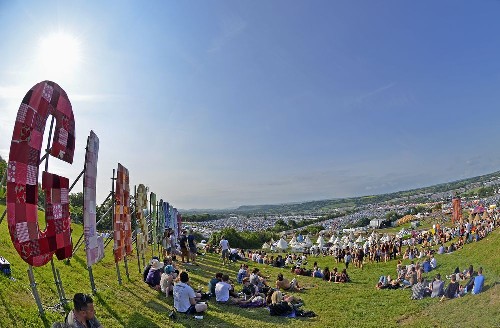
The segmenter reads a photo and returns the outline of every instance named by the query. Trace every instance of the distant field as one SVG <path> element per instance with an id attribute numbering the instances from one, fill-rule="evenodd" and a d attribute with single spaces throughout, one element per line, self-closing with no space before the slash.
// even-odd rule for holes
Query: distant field
<path id="1" fill-rule="evenodd" d="M 98 292 L 95 296 L 95 305 L 98 317 L 105 327 L 287 327 L 292 324 L 314 327 L 395 327 L 399 326 L 422 327 L 500 327 L 500 257 L 498 250 L 500 243 L 500 233 L 499 229 L 484 240 L 469 245 L 453 254 L 437 256 L 439 267 L 432 275 L 439 272 L 443 275 L 450 273 L 458 266 L 462 269 L 472 264 L 476 267 L 483 266 L 486 278 L 485 292 L 476 296 L 469 295 L 463 298 L 439 303 L 436 299 L 410 300 L 410 290 L 375 290 L 374 286 L 381 274 L 394 274 L 396 263 L 366 264 L 364 270 L 349 268 L 349 274 L 354 282 L 346 284 L 335 284 L 309 277 L 299 277 L 299 281 L 310 289 L 296 294 L 305 301 L 305 309 L 314 311 L 319 316 L 309 319 L 291 319 L 271 317 L 266 309 L 243 309 L 209 303 L 209 309 L 201 322 L 181 314 L 174 323 L 167 318 L 172 308 L 172 300 L 150 289 L 143 283 L 135 255 L 129 259 L 130 280 L 126 278 L 123 262 L 120 266 L 123 279 L 122 287 L 118 285 L 112 254 L 111 243 L 106 249 L 106 258 L 93 269 Z M 20 258 L 12 245 L 5 220 L 0 225 L 0 254 L 12 263 L 14 282 L 0 274 L 0 327 L 49 327 L 55 321 L 63 321 L 63 314 L 47 309 L 45 317 L 40 317 L 29 287 L 26 271 L 28 267 Z M 68 299 L 76 292 L 91 293 L 83 248 L 68 264 L 56 260 L 56 267 L 61 271 L 64 288 Z M 188 267 L 193 285 L 206 287 L 209 279 L 218 271 L 227 272 L 234 280 L 240 264 L 232 264 L 222 270 L 218 256 L 208 255 L 200 259 L 200 267 Z M 41 268 L 34 269 L 39 291 L 44 304 L 48 307 L 59 302 L 49 264 Z M 250 267 L 259 267 L 264 274 L 272 276 L 272 281 L 280 271 L 290 278 L 288 270 L 250 263 Z M 334 267 L 335 263 L 330 257 L 310 258 L 308 268 L 316 260 L 321 267 Z M 82 225 L 73 225 L 73 243 L 79 238 L 82 232 Z M 0 214 L 4 207 L 0 205 Z"/>

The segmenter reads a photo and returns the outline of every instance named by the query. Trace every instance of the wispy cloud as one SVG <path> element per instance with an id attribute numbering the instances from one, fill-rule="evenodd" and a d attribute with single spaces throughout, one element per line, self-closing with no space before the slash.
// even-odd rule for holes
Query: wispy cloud
<path id="1" fill-rule="evenodd" d="M 219 51 L 222 47 L 241 33 L 245 29 L 247 25 L 245 21 L 239 16 L 234 15 L 227 18 L 222 21 L 221 26 L 221 34 L 215 38 L 212 42 L 211 46 L 208 50 L 208 52 L 214 52 Z"/>
<path id="2" fill-rule="evenodd" d="M 396 85 L 396 83 L 392 82 L 388 84 L 380 87 L 376 89 L 361 95 L 356 98 L 357 103 L 358 102 L 362 102 L 369 98 L 370 98 L 383 92 L 389 89 L 390 89 Z"/>

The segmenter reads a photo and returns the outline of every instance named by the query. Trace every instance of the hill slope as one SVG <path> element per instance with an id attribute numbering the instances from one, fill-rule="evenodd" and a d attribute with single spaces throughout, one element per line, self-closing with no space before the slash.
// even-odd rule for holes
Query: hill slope
<path id="1" fill-rule="evenodd" d="M 306 324 L 312 327 L 395 327 L 400 325 L 426 327 L 469 327 L 474 326 L 491 327 L 498 326 L 500 322 L 499 304 L 500 258 L 498 251 L 500 241 L 499 229 L 478 243 L 466 245 L 464 249 L 448 255 L 438 255 L 438 272 L 444 275 L 453 271 L 455 267 L 465 268 L 472 263 L 475 267 L 483 266 L 486 278 L 485 292 L 476 296 L 469 295 L 463 298 L 440 303 L 433 299 L 425 299 L 421 301 L 411 301 L 409 290 L 375 290 L 374 286 L 381 274 L 394 274 L 396 262 L 365 265 L 365 270 L 350 268 L 349 273 L 354 282 L 347 284 L 333 284 L 309 277 L 299 277 L 299 282 L 309 287 L 307 291 L 295 294 L 305 301 L 304 308 L 316 312 L 318 317 L 310 319 L 293 319 L 270 317 L 266 309 L 244 309 L 209 303 L 209 309 L 201 322 L 181 314 L 176 322 L 169 322 L 168 315 L 172 308 L 172 300 L 150 289 L 143 283 L 135 255 L 129 259 L 130 280 L 126 278 L 123 264 L 120 264 L 123 281 L 122 286 L 118 285 L 110 244 L 106 249 L 106 258 L 94 267 L 94 275 L 98 292 L 94 298 L 98 318 L 105 327 L 161 327 L 168 325 L 179 327 L 203 326 L 208 327 L 286 327 L 298 320 L 297 324 Z M 12 263 L 14 282 L 0 274 L 0 327 L 49 327 L 55 321 L 63 321 L 63 314 L 47 309 L 45 316 L 40 317 L 29 287 L 26 271 L 29 266 L 20 259 L 11 242 L 5 220 L 0 226 L 0 253 Z M 61 272 L 64 288 L 68 299 L 76 292 L 91 293 L 83 250 L 81 248 L 69 264 L 55 260 L 56 266 Z M 205 286 L 216 271 L 227 272 L 234 280 L 238 267 L 238 263 L 222 268 L 216 255 L 207 255 L 200 259 L 200 267 L 189 266 L 192 286 Z M 43 267 L 34 269 L 39 291 L 44 304 L 53 305 L 59 302 L 49 263 Z M 278 272 L 282 272 L 291 279 L 288 270 L 250 263 L 250 267 L 259 267 L 273 282 Z M 334 261 L 328 257 L 310 258 L 308 267 L 312 267 L 312 262 L 317 261 L 320 267 L 335 267 Z M 83 227 L 73 224 L 73 237 L 74 243 L 80 237 Z M 0 204 L 0 213 L 4 210 Z"/>

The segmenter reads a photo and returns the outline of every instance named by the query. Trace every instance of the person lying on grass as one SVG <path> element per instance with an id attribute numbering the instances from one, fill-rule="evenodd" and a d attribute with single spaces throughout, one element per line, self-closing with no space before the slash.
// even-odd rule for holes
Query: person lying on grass
<path id="1" fill-rule="evenodd" d="M 303 317 L 313 317 L 315 316 L 314 312 L 310 311 L 303 311 L 298 308 L 304 304 L 302 303 L 297 303 L 293 304 L 291 300 L 292 296 L 288 297 L 283 294 L 279 291 L 274 291 L 268 298 L 268 304 L 271 316 L 287 316 L 291 315 Z"/>
<path id="2" fill-rule="evenodd" d="M 245 300 L 241 298 L 234 294 L 233 286 L 229 282 L 229 277 L 226 273 L 222 277 L 222 281 L 218 282 L 215 287 L 215 291 L 216 299 L 217 303 L 219 303 L 231 305 L 235 305 L 244 304 L 251 301 L 253 298 L 248 299 L 250 300 Z"/>
<path id="3" fill-rule="evenodd" d="M 184 271 L 179 274 L 180 280 L 181 281 L 176 283 L 173 289 L 174 307 L 178 312 L 188 314 L 193 314 L 202 312 L 206 311 L 208 307 L 206 303 L 197 303 L 196 298 L 200 299 L 201 295 L 196 293 L 195 292 L 192 287 L 188 284 L 189 280 L 189 276 L 187 272 Z"/>
<path id="4" fill-rule="evenodd" d="M 285 279 L 283 275 L 284 274 L 280 273 L 277 275 L 276 288 L 279 289 L 294 291 L 299 291 L 303 289 L 300 287 L 296 278 L 293 278 L 290 282 L 286 277 Z"/>

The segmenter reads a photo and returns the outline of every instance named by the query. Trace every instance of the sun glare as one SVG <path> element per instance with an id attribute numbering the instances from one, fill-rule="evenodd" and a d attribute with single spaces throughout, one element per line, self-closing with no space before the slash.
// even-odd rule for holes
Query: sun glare
<path id="1" fill-rule="evenodd" d="M 58 77 L 65 76 L 75 71 L 78 67 L 81 60 L 81 49 L 79 40 L 73 36 L 62 32 L 59 32 L 42 37 L 39 41 L 38 58 L 40 69 L 46 74 Z"/>

